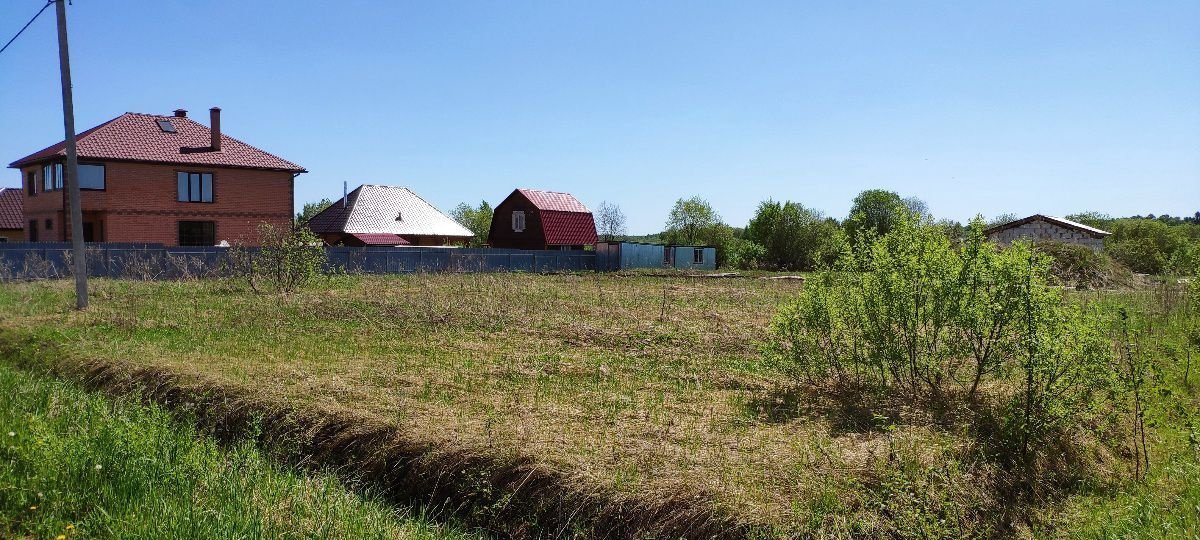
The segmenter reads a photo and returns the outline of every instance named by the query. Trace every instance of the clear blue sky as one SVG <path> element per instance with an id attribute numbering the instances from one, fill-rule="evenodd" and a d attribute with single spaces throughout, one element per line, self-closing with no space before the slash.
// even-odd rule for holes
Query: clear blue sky
<path id="1" fill-rule="evenodd" d="M 80 131 L 126 111 L 164 113 L 183 106 L 205 122 L 207 107 L 221 105 L 225 132 L 304 166 L 311 172 L 298 178 L 296 203 L 341 195 L 342 181 L 408 185 L 443 209 L 462 201 L 496 203 L 517 186 L 569 191 L 593 208 L 604 199 L 623 207 L 633 234 L 659 231 L 674 200 L 697 194 L 709 200 L 730 224 L 743 226 L 761 199 L 791 199 L 841 218 L 859 190 L 881 187 L 924 198 L 936 216 L 964 220 L 976 214 L 1092 211 L 1189 215 L 1200 209 L 1200 1 L 1180 2 L 479 2 L 438 2 L 130 1 L 76 0 L 69 9 L 77 121 Z M 0 157 L 6 163 L 63 138 L 52 7 L 0 59 Z M 0 1 L 0 38 L 6 40 L 40 7 L 42 0 Z M 19 185 L 18 172 L 7 169 L 0 185 Z"/>

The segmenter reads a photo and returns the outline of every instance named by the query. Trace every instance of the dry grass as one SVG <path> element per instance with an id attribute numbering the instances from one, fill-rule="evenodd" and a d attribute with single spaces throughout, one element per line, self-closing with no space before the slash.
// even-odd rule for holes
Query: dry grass
<path id="1" fill-rule="evenodd" d="M 57 342 L 73 357 L 162 370 L 253 391 L 266 399 L 329 411 L 343 411 L 395 427 L 410 441 L 482 455 L 524 457 L 588 489 L 647 500 L 700 496 L 716 508 L 767 526 L 774 534 L 955 536 L 967 532 L 990 534 L 975 511 L 997 504 L 987 467 L 958 465 L 975 450 L 971 437 L 915 421 L 888 426 L 837 397 L 793 388 L 764 362 L 757 346 L 777 305 L 799 289 L 796 281 L 642 276 L 437 274 L 382 277 L 342 277 L 293 296 L 256 296 L 224 282 L 94 282 L 93 308 L 84 313 L 70 312 L 69 284 L 57 282 L 13 284 L 0 288 L 0 325 Z"/>

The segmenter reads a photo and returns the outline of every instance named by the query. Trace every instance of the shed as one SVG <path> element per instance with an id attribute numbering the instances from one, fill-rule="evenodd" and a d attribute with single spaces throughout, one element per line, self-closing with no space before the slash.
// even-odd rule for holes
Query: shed
<path id="1" fill-rule="evenodd" d="M 1039 214 L 1035 214 L 1024 218 L 988 228 L 984 232 L 989 240 L 1001 244 L 1008 244 L 1021 239 L 1036 241 L 1053 241 L 1086 246 L 1097 252 L 1103 248 L 1103 240 L 1112 233 L 1080 223 L 1062 218 Z"/>
<path id="2" fill-rule="evenodd" d="M 368 184 L 359 187 L 309 220 L 306 226 L 330 245 L 363 246 L 439 246 L 464 244 L 474 235 L 471 231 L 443 213 L 406 187 Z"/>
<path id="3" fill-rule="evenodd" d="M 714 247 L 706 246 L 684 246 L 623 242 L 601 242 L 596 244 L 597 271 L 614 271 L 638 268 L 665 268 L 711 270 L 716 269 L 716 251 Z"/>
<path id="4" fill-rule="evenodd" d="M 516 189 L 495 208 L 489 234 L 488 242 L 491 247 L 538 250 L 547 249 L 581 249 L 585 246 L 595 244 L 597 240 L 596 226 L 591 211 L 573 196 L 567 193 L 527 189 Z"/>

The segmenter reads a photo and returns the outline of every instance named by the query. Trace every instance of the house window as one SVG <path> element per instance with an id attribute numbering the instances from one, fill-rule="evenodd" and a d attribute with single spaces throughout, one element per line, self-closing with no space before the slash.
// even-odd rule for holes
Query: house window
<path id="1" fill-rule="evenodd" d="M 178 201 L 183 202 L 196 202 L 209 203 L 213 202 L 213 175 L 209 173 L 185 172 L 177 172 L 177 183 Z"/>
<path id="2" fill-rule="evenodd" d="M 179 230 L 178 245 L 183 246 L 212 246 L 216 244 L 215 235 L 215 222 L 211 221 L 180 221 L 178 224 Z"/>
<path id="3" fill-rule="evenodd" d="M 36 195 L 36 171 L 31 171 L 26 174 L 27 180 L 27 193 L 30 197 Z"/>
<path id="4" fill-rule="evenodd" d="M 43 191 L 45 192 L 63 189 L 63 167 L 62 163 L 56 163 L 52 164 L 48 164 L 43 167 Z"/>
<path id="5" fill-rule="evenodd" d="M 38 242 L 38 235 L 37 220 L 30 220 L 28 224 L 28 241 L 33 242 Z"/>
<path id="6" fill-rule="evenodd" d="M 704 264 L 704 248 L 693 248 L 693 264 Z"/>
<path id="7" fill-rule="evenodd" d="M 44 222 L 45 229 L 49 231 L 53 229 L 53 223 L 52 219 L 47 218 Z"/>
<path id="8" fill-rule="evenodd" d="M 78 165 L 79 177 L 79 187 L 83 190 L 105 190 L 106 182 L 105 166 L 102 164 L 84 164 L 82 163 Z"/>
<path id="9" fill-rule="evenodd" d="M 512 225 L 513 231 L 519 233 L 525 230 L 525 211 L 513 211 L 512 216 Z"/>

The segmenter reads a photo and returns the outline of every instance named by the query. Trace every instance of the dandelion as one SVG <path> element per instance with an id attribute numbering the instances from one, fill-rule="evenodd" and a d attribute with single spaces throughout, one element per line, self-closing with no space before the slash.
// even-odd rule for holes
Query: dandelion
<path id="1" fill-rule="evenodd" d="M 39 508 L 38 507 L 37 505 L 33 505 L 29 507 L 30 511 L 35 511 Z"/>
<path id="2" fill-rule="evenodd" d="M 95 466 L 95 470 L 98 471 L 102 470 L 102 468 L 103 468 L 101 464 L 96 464 Z"/>
<path id="3" fill-rule="evenodd" d="M 74 533 L 76 527 L 72 524 L 68 524 L 65 528 L 66 532 L 69 533 Z"/>
<path id="4" fill-rule="evenodd" d="M 11 437 L 15 437 L 15 432 L 11 431 L 9 433 L 8 431 L 8 436 Z"/>
<path id="5" fill-rule="evenodd" d="M 65 540 L 67 539 L 66 535 L 61 534 L 56 537 L 56 540 Z"/>

